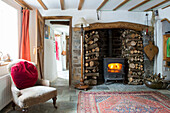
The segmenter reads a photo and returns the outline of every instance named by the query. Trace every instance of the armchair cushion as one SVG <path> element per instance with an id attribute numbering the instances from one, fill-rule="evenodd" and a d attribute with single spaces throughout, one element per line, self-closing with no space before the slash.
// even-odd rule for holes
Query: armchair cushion
<path id="1" fill-rule="evenodd" d="M 18 99 L 18 103 L 21 108 L 30 106 L 36 104 L 41 103 L 47 100 L 51 99 L 51 97 L 53 97 L 57 96 L 57 93 L 56 88 L 45 86 L 35 86 L 31 87 L 20 90 L 21 94 Z"/>
<path id="2" fill-rule="evenodd" d="M 22 89 L 34 86 L 38 78 L 38 72 L 36 68 L 33 64 L 26 61 L 21 61 L 15 64 L 15 65 L 11 67 L 11 76 L 13 81 L 17 88 Z"/>

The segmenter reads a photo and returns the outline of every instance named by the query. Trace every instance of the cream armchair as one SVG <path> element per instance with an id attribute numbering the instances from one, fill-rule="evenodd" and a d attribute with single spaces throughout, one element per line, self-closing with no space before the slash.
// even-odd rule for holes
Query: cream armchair
<path id="1" fill-rule="evenodd" d="M 35 85 L 35 86 L 19 90 L 15 85 L 13 81 L 11 79 L 12 83 L 11 90 L 12 90 L 13 102 L 13 106 L 12 104 L 14 111 L 15 109 L 15 105 L 17 105 L 21 108 L 22 108 L 23 113 L 28 111 L 28 107 L 32 106 L 33 105 L 45 102 L 50 99 L 52 98 L 53 100 L 53 104 L 55 108 L 57 108 L 56 103 L 57 96 L 57 92 L 56 88 L 50 87 L 48 86 L 50 86 L 50 82 L 47 80 L 42 80 L 38 79 Z M 8 70 L 11 75 L 11 67 L 17 63 L 21 61 L 25 61 L 21 59 L 18 60 L 13 62 L 8 65 Z M 34 66 L 36 66 L 35 63 L 31 62 Z"/>

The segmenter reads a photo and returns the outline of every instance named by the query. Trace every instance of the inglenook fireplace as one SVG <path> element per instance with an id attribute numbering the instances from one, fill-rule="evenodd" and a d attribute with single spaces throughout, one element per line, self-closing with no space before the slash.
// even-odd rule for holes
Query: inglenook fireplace
<path id="1" fill-rule="evenodd" d="M 108 80 L 123 80 L 124 83 L 125 81 L 125 74 L 124 70 L 125 64 L 125 59 L 123 58 L 104 58 L 104 66 L 103 64 L 104 72 L 104 76 L 105 84 L 106 84 Z"/>

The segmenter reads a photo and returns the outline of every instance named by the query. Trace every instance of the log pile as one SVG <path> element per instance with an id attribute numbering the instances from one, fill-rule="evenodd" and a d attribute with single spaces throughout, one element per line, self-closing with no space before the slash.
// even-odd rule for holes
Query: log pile
<path id="1" fill-rule="evenodd" d="M 100 45 L 101 45 L 99 41 L 99 35 L 97 31 L 90 31 L 85 34 L 85 39 L 84 43 L 85 47 L 84 58 L 85 58 L 84 67 L 84 82 L 89 85 L 97 85 L 97 80 L 99 76 L 99 59 Z"/>
<path id="2" fill-rule="evenodd" d="M 144 62 L 143 49 L 143 42 L 141 34 L 135 31 L 131 30 L 125 30 L 122 35 L 122 53 L 123 57 L 127 59 L 129 61 L 127 61 L 129 66 L 128 75 L 128 84 L 137 85 L 142 85 L 143 83 L 144 66 Z"/>
<path id="3" fill-rule="evenodd" d="M 105 29 L 104 30 L 86 31 L 85 35 L 85 39 L 84 43 L 85 47 L 84 56 L 85 61 L 84 64 L 84 73 L 85 83 L 87 83 L 90 85 L 95 85 L 99 83 L 99 82 L 102 83 L 104 82 L 103 69 L 103 58 L 108 57 L 109 57 L 109 30 Z M 111 48 L 112 52 L 112 57 L 121 57 L 122 43 L 121 39 L 120 38 L 121 34 L 120 29 L 112 29 L 112 39 L 111 37 L 112 44 Z"/>

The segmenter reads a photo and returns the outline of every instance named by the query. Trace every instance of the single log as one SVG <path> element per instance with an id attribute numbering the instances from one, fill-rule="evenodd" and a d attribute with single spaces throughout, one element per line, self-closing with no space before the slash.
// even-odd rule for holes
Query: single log
<path id="1" fill-rule="evenodd" d="M 99 73 L 87 73 L 84 75 L 89 76 L 99 76 Z"/>
<path id="2" fill-rule="evenodd" d="M 95 76 L 91 77 L 94 79 L 97 79 L 97 77 Z"/>
<path id="3" fill-rule="evenodd" d="M 85 73 L 88 73 L 90 71 L 86 70 L 85 69 Z"/>
<path id="4" fill-rule="evenodd" d="M 90 65 L 87 63 L 85 63 L 86 68 L 88 66 Z"/>
<path id="5" fill-rule="evenodd" d="M 89 43 L 90 45 L 94 43 L 94 41 L 89 41 L 88 45 Z"/>
<path id="6" fill-rule="evenodd" d="M 90 63 L 90 67 L 97 66 L 99 65 L 99 62 L 97 61 L 90 61 L 89 65 Z"/>
<path id="7" fill-rule="evenodd" d="M 98 60 L 98 58 L 93 58 L 91 59 L 87 59 L 86 62 L 95 61 L 93 60 Z M 85 58 L 86 60 L 86 57 Z"/>
<path id="8" fill-rule="evenodd" d="M 97 85 L 97 80 L 91 79 L 87 80 L 85 80 L 84 83 L 90 85 Z"/>
<path id="9" fill-rule="evenodd" d="M 87 79 L 87 76 L 85 76 L 84 79 Z"/>
<path id="10" fill-rule="evenodd" d="M 94 38 L 94 43 L 98 41 L 100 39 L 98 38 Z"/>
<path id="11" fill-rule="evenodd" d="M 94 69 L 91 71 L 95 73 L 95 72 L 98 70 Z"/>
<path id="12" fill-rule="evenodd" d="M 99 56 L 99 52 L 93 52 L 89 51 L 89 53 L 85 54 L 87 56 L 92 55 Z"/>
<path id="13" fill-rule="evenodd" d="M 90 45 L 86 47 L 86 50 L 88 50 L 98 47 L 98 44 L 96 43 L 91 45 Z"/>
<path id="14" fill-rule="evenodd" d="M 99 38 L 99 35 L 92 35 L 94 36 L 90 36 L 87 40 L 86 38 L 85 41 L 87 44 L 88 42 L 93 40 L 94 42 L 94 39 L 96 43 L 96 39 L 98 41 L 97 39 Z"/>
<path id="15" fill-rule="evenodd" d="M 86 67 L 86 69 L 91 70 L 96 69 L 96 71 L 98 67 L 96 66 L 94 67 Z"/>
<path id="16" fill-rule="evenodd" d="M 90 58 L 89 57 L 85 57 L 86 60 Z"/>
<path id="17" fill-rule="evenodd" d="M 97 48 L 96 46 L 95 51 L 99 51 L 100 50 L 98 46 Z"/>
<path id="18" fill-rule="evenodd" d="M 87 49 L 88 45 L 87 44 L 84 45 Z"/>
<path id="19" fill-rule="evenodd" d="M 97 85 L 97 80 L 91 80 L 91 85 Z"/>

